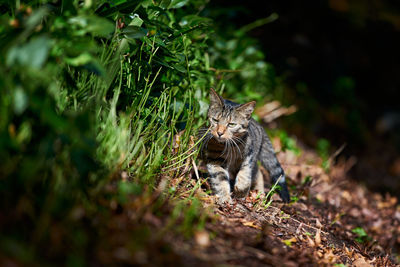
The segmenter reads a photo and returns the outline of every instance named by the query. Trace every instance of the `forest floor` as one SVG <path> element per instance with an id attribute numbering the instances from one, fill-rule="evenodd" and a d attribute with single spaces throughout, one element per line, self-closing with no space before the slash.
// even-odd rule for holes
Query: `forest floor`
<path id="1" fill-rule="evenodd" d="M 99 212 L 94 216 L 88 217 L 82 208 L 77 207 L 67 218 L 74 221 L 81 221 L 87 232 L 87 239 L 90 244 L 87 251 L 81 251 L 92 266 L 233 266 L 400 266 L 400 206 L 396 197 L 370 191 L 360 183 L 348 177 L 349 170 L 357 163 L 356 157 L 344 158 L 336 153 L 329 159 L 331 162 L 329 170 L 322 168 L 323 161 L 314 150 L 297 143 L 302 152 L 297 156 L 292 150 L 281 151 L 280 137 L 272 138 L 278 157 L 287 175 L 287 180 L 292 197 L 292 202 L 284 205 L 276 193 L 269 204 L 253 190 L 246 199 L 235 199 L 232 205 L 216 206 L 214 196 L 207 194 L 208 188 L 207 181 L 195 179 L 196 175 L 189 174 L 193 160 L 189 158 L 183 171 L 178 177 L 165 172 L 161 178 L 169 183 L 168 190 L 175 188 L 176 194 L 165 193 L 166 183 L 160 182 L 156 191 L 142 188 L 142 193 L 133 193 L 131 197 L 121 202 L 114 198 L 105 197 L 97 201 L 102 208 L 111 212 Z M 67 233 L 56 224 L 49 229 L 50 243 L 43 247 L 49 255 L 62 255 L 71 249 L 71 245 L 64 242 L 62 237 Z M 24 266 L 19 258 L 4 257 L 0 251 L 0 266 Z M 113 182 L 103 189 L 111 193 L 118 189 Z M 116 179 L 128 179 L 126 173 L 121 172 Z M 54 258 L 62 263 L 64 258 Z"/>
<path id="2" fill-rule="evenodd" d="M 322 169 L 322 160 L 313 150 L 302 147 L 300 156 L 289 150 L 279 152 L 278 158 L 286 172 L 290 191 L 295 200 L 288 204 L 282 203 L 277 195 L 272 196 L 273 202 L 268 206 L 253 190 L 246 199 L 235 199 L 233 205 L 223 206 L 216 205 L 214 197 L 205 193 L 207 189 L 206 183 L 194 190 L 182 190 L 178 197 L 188 201 L 188 206 L 193 205 L 191 198 L 194 194 L 201 201 L 198 209 L 208 216 L 203 227 L 186 236 L 177 232 L 188 215 L 171 206 L 168 201 L 161 201 L 162 205 L 153 204 L 162 196 L 156 193 L 149 197 L 137 197 L 122 208 L 110 203 L 115 214 L 106 220 L 106 230 L 99 237 L 101 241 L 94 245 L 95 257 L 94 262 L 104 265 L 119 263 L 140 266 L 359 266 L 399 266 L 400 236 L 400 209 L 397 198 L 369 191 L 366 187 L 348 177 L 348 172 L 356 163 L 356 159 L 352 157 L 345 159 L 339 156 L 337 160 L 332 157 L 329 171 Z M 186 174 L 170 181 L 170 186 L 196 188 L 196 179 Z M 280 145 L 280 138 L 273 138 L 273 145 L 279 151 Z"/>
<path id="3" fill-rule="evenodd" d="M 328 172 L 321 167 L 322 161 L 313 150 L 302 148 L 301 156 L 296 156 L 292 151 L 280 152 L 278 156 L 287 174 L 292 195 L 296 197 L 297 201 L 284 205 L 275 194 L 274 200 L 268 208 L 257 196 L 257 192 L 251 192 L 247 199 L 235 200 L 233 205 L 222 207 L 215 206 L 212 197 L 203 195 L 203 205 L 211 208 L 212 219 L 207 222 L 204 230 L 196 232 L 193 240 L 177 239 L 171 236 L 169 241 L 180 258 L 182 265 L 206 265 L 275 266 L 399 266 L 398 252 L 400 247 L 400 208 L 397 204 L 397 199 L 388 195 L 384 196 L 367 190 L 364 186 L 348 178 L 347 174 L 356 162 L 356 158 L 340 159 L 331 166 Z M 274 147 L 279 147 L 279 137 L 273 140 Z"/>
<path id="4" fill-rule="evenodd" d="M 171 241 L 177 254 L 181 256 L 183 264 L 191 265 L 202 262 L 211 265 L 224 264 L 250 266 L 398 266 L 398 253 L 400 245 L 400 208 L 395 197 L 371 192 L 357 182 L 350 180 L 346 174 L 356 162 L 355 158 L 339 160 L 326 172 L 321 166 L 322 161 L 314 151 L 304 148 L 299 158 L 292 151 L 280 152 L 278 156 L 287 174 L 292 195 L 298 200 L 289 204 L 283 204 L 276 195 L 272 196 L 274 200 L 268 208 L 257 196 L 257 192 L 253 192 L 245 199 L 240 200 L 236 199 L 233 205 L 222 207 L 214 206 L 212 197 L 203 198 L 205 207 L 210 205 L 215 215 L 206 225 L 204 231 L 197 232 L 193 241 L 177 240 Z M 274 140 L 274 147 L 279 147 L 279 137 Z"/>

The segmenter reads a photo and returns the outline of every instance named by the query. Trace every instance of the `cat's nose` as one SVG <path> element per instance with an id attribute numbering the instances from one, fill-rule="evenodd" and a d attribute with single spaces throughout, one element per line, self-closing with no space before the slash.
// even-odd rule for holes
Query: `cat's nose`
<path id="1" fill-rule="evenodd" d="M 218 136 L 220 137 L 224 134 L 223 133 L 222 131 L 217 131 Z"/>

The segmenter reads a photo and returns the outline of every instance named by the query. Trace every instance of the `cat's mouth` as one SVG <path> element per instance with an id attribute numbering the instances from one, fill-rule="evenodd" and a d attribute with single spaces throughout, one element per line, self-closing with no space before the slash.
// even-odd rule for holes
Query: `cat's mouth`
<path id="1" fill-rule="evenodd" d="M 217 142 L 221 143 L 225 143 L 227 139 L 227 138 L 220 136 L 222 137 L 216 136 L 214 134 L 214 138 Z"/>

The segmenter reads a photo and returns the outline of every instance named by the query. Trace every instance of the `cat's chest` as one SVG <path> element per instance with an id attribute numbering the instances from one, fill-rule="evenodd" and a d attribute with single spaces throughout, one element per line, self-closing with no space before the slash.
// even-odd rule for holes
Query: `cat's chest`
<path id="1" fill-rule="evenodd" d="M 231 143 L 228 142 L 224 143 L 220 143 L 216 141 L 211 140 L 207 146 L 206 153 L 208 160 L 222 160 L 225 166 L 226 165 L 233 169 L 239 168 L 243 161 L 243 155 L 245 148 L 243 144 Z"/>

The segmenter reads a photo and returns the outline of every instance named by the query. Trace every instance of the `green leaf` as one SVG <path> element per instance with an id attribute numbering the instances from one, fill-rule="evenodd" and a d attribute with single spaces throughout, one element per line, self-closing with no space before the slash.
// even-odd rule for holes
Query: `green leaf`
<path id="1" fill-rule="evenodd" d="M 24 45 L 19 46 L 15 46 L 10 49 L 8 53 L 6 63 L 9 67 L 15 64 L 19 64 L 35 68 L 41 68 L 47 59 L 50 47 L 52 42 L 47 36 L 41 36 L 36 38 L 31 40 L 31 41 Z"/>
<path id="2" fill-rule="evenodd" d="M 208 26 L 205 24 L 200 24 L 192 27 L 186 27 L 183 29 L 175 32 L 172 36 L 168 38 L 168 41 L 171 41 L 176 38 L 187 34 L 193 31 L 200 29 L 206 28 Z M 191 40 L 187 39 L 188 42 Z"/>
<path id="3" fill-rule="evenodd" d="M 168 9 L 171 3 L 171 0 L 161 0 L 161 4 L 160 2 L 159 6 L 164 9 Z"/>
<path id="4" fill-rule="evenodd" d="M 131 182 L 126 182 L 122 181 L 118 183 L 118 188 L 119 194 L 118 198 L 120 203 L 125 203 L 127 200 L 128 195 L 139 195 L 142 191 L 142 187 L 139 185 L 135 183 Z"/>
<path id="5" fill-rule="evenodd" d="M 173 67 L 175 69 L 180 72 L 185 73 L 187 71 L 186 67 L 183 66 L 178 64 L 174 64 Z"/>
<path id="6" fill-rule="evenodd" d="M 41 23 L 43 19 L 49 12 L 48 8 L 44 7 L 43 7 L 39 9 L 38 9 L 32 13 L 32 15 L 27 18 L 26 24 L 27 28 L 33 29 L 35 27 L 40 23 Z"/>
<path id="7" fill-rule="evenodd" d="M 131 26 L 135 26 L 139 27 L 142 26 L 143 22 L 143 19 L 140 18 L 138 14 L 134 14 L 133 17 L 132 21 L 128 24 Z"/>
<path id="8" fill-rule="evenodd" d="M 188 3 L 188 0 L 172 0 L 169 6 L 169 8 L 175 9 L 180 8 L 184 6 Z"/>
<path id="9" fill-rule="evenodd" d="M 114 31 L 114 24 L 109 21 L 109 20 L 95 16 L 91 15 L 92 16 L 86 15 L 81 15 L 83 16 L 78 16 L 70 18 L 68 21 L 70 24 L 75 25 L 81 28 L 82 30 L 81 34 L 90 33 L 94 35 L 105 37 L 106 37 L 111 33 Z"/>
<path id="10" fill-rule="evenodd" d="M 355 239 L 357 242 L 362 243 L 367 242 L 365 241 L 371 240 L 371 237 L 369 237 L 363 228 L 359 227 L 352 229 L 353 234 L 354 233 L 358 235 L 357 236 Z"/>
<path id="11" fill-rule="evenodd" d="M 367 234 L 363 228 L 359 227 L 355 228 L 351 231 L 356 234 L 360 237 L 364 237 L 368 235 Z"/>
<path id="12" fill-rule="evenodd" d="M 93 61 L 94 60 L 92 56 L 88 53 L 83 53 L 78 56 L 73 58 L 65 58 L 66 63 L 67 63 L 73 66 L 81 66 L 89 63 Z"/>
<path id="13" fill-rule="evenodd" d="M 120 13 L 127 14 L 131 13 L 137 9 L 140 4 L 141 4 L 142 0 L 131 0 L 113 7 L 111 8 L 105 6 L 107 5 L 104 5 L 97 10 L 96 11 L 97 14 L 102 17 L 108 17 L 118 12 Z"/>
<path id="14" fill-rule="evenodd" d="M 24 121 L 21 125 L 19 129 L 18 133 L 16 137 L 17 142 L 20 144 L 24 142 L 28 142 L 30 139 L 32 135 L 32 128 L 30 122 L 26 121 Z"/>
<path id="15" fill-rule="evenodd" d="M 146 29 L 136 26 L 127 26 L 127 27 L 123 29 L 122 33 L 128 38 L 135 39 L 139 39 L 145 36 L 146 36 L 148 31 Z"/>
<path id="16" fill-rule="evenodd" d="M 190 27 L 197 26 L 200 24 L 211 24 L 211 20 L 208 18 L 202 17 L 195 15 L 189 15 L 184 17 L 183 17 L 181 21 L 179 23 L 180 26 L 185 27 L 189 26 Z"/>
<path id="17" fill-rule="evenodd" d="M 76 57 L 71 58 L 65 57 L 65 62 L 70 65 L 76 67 L 84 67 L 90 71 L 98 75 L 104 75 L 105 71 L 101 63 L 94 57 L 90 54 L 86 52 L 81 54 Z"/>
<path id="18" fill-rule="evenodd" d="M 318 140 L 317 145 L 317 150 L 319 154 L 323 159 L 327 159 L 329 156 L 330 142 L 326 139 L 322 138 Z"/>
<path id="19" fill-rule="evenodd" d="M 28 98 L 26 94 L 23 89 L 24 88 L 18 87 L 14 90 L 13 100 L 14 112 L 18 115 L 22 114 L 24 112 L 28 105 Z"/>
<path id="20" fill-rule="evenodd" d="M 166 67 L 173 69 L 174 67 L 169 64 L 160 58 L 158 57 L 154 57 L 153 60 L 155 62 Z"/>

